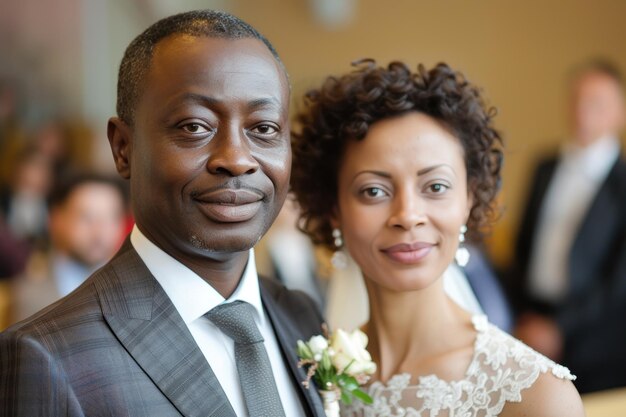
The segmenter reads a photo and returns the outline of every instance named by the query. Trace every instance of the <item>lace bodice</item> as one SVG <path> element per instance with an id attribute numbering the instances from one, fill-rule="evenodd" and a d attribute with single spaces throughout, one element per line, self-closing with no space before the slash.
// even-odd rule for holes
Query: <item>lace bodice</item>
<path id="1" fill-rule="evenodd" d="M 498 416 L 507 402 L 520 402 L 522 397 L 521 392 L 532 385 L 542 373 L 550 372 L 558 378 L 572 380 L 576 379 L 568 369 L 552 361 L 496 327 L 488 323 L 485 316 L 477 315 L 472 320 L 477 333 L 472 360 L 462 380 L 450 382 L 442 380 L 434 375 L 421 377 L 414 383 L 410 374 L 401 374 L 393 377 L 385 384 L 375 381 L 369 388 L 369 394 L 374 400 L 374 404 L 368 405 L 358 402 L 342 410 L 343 417 L 489 417 Z"/>

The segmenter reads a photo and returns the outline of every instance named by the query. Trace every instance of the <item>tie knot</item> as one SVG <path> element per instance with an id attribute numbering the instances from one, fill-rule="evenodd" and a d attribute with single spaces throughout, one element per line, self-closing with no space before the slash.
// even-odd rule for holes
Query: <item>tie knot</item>
<path id="1" fill-rule="evenodd" d="M 254 321 L 254 315 L 255 309 L 251 304 L 241 301 L 236 301 L 220 305 L 214 308 L 204 315 L 237 344 L 252 344 L 265 341 L 264 340 Z"/>

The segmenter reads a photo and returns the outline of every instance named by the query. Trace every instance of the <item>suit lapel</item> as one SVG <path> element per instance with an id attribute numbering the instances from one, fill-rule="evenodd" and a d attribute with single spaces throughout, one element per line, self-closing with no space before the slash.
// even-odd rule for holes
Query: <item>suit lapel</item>
<path id="1" fill-rule="evenodd" d="M 321 400 L 318 393 L 312 388 L 307 389 L 300 383 L 306 379 L 306 373 L 303 368 L 298 368 L 297 364 L 299 359 L 296 352 L 297 340 L 303 338 L 298 331 L 290 314 L 294 314 L 282 306 L 280 302 L 280 294 L 272 294 L 267 290 L 263 284 L 263 280 L 260 280 L 261 293 L 263 304 L 274 329 L 278 341 L 284 358 L 291 373 L 293 379 L 297 385 L 297 390 L 308 417 L 313 416 L 323 417 L 325 414 Z"/>
<path id="2" fill-rule="evenodd" d="M 592 202 L 585 216 L 577 233 L 571 249 L 568 263 L 571 279 L 571 291 L 577 293 L 584 290 L 590 281 L 602 278 L 597 271 L 601 271 L 603 258 L 614 255 L 610 252 L 614 246 L 614 242 L 621 229 L 620 224 L 623 214 L 623 205 L 620 201 L 623 197 L 620 187 L 620 162 L 618 161 L 613 167 Z"/>
<path id="3" fill-rule="evenodd" d="M 95 281 L 105 319 L 120 342 L 161 391 L 184 416 L 236 417 L 234 412 L 221 386 L 185 324 L 168 297 L 127 240 L 125 244 L 113 261 L 104 269 L 102 279 Z"/>

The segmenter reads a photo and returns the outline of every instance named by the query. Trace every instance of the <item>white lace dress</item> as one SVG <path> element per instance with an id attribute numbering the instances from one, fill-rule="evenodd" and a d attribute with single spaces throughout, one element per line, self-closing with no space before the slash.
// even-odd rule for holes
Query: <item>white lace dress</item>
<path id="1" fill-rule="evenodd" d="M 353 405 L 342 410 L 343 417 L 489 417 L 498 416 L 507 402 L 520 402 L 522 398 L 522 391 L 532 385 L 542 373 L 550 372 L 558 378 L 572 380 L 576 379 L 568 369 L 552 361 L 496 327 L 488 323 L 486 316 L 476 315 L 472 320 L 477 333 L 472 360 L 462 380 L 450 382 L 442 380 L 434 375 L 419 377 L 419 381 L 414 382 L 409 374 L 394 375 L 386 384 L 375 382 L 369 387 L 368 393 L 375 400 L 371 406 L 357 401 Z"/>

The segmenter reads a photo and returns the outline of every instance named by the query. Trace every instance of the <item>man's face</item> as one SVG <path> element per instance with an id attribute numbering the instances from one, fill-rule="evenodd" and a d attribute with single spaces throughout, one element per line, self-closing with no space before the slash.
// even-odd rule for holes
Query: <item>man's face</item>
<path id="1" fill-rule="evenodd" d="M 138 226 L 144 234 L 173 256 L 214 256 L 248 250 L 259 240 L 275 219 L 284 201 L 288 187 L 291 159 L 288 113 L 289 90 L 286 75 L 264 44 L 256 39 L 231 40 L 179 35 L 164 39 L 157 46 L 137 105 L 128 152 L 128 174 L 130 178 L 134 212 Z"/>
<path id="2" fill-rule="evenodd" d="M 56 249 L 76 261 L 89 267 L 97 267 L 110 259 L 118 249 L 122 240 L 124 231 L 124 205 L 120 191 L 111 185 L 96 182 L 82 184 L 73 190 L 67 200 L 61 205 L 52 209 L 50 215 L 50 225 L 51 237 Z"/>
<path id="3" fill-rule="evenodd" d="M 571 115 L 572 127 L 575 138 L 581 146 L 586 146 L 605 136 L 618 134 L 624 123 L 624 99 L 618 83 L 608 75 L 597 72 L 590 72 L 581 76 L 574 84 L 572 94 Z"/>

